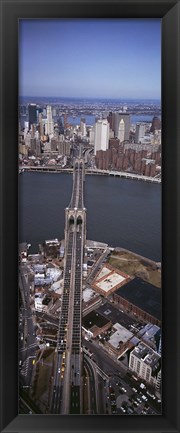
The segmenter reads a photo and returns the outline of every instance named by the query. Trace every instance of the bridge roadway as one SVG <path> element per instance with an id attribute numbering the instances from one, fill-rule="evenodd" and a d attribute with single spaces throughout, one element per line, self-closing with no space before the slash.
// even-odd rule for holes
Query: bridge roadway
<path id="1" fill-rule="evenodd" d="M 54 380 L 52 394 L 51 413 L 62 414 L 78 414 L 82 412 L 82 388 L 81 384 L 82 378 L 82 360 L 81 337 L 82 297 L 82 270 L 84 249 L 85 237 L 85 210 L 83 204 L 83 194 L 84 166 L 82 160 L 76 160 L 74 167 L 73 182 L 73 189 L 70 204 L 66 211 L 65 242 L 65 256 L 64 279 L 64 283 L 61 314 L 60 314 L 58 331 L 56 361 L 54 375 Z"/>

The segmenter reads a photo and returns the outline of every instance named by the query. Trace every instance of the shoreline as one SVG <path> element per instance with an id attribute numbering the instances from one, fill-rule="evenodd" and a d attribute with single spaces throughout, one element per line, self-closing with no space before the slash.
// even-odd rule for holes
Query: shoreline
<path id="1" fill-rule="evenodd" d="M 106 243 L 98 241 L 92 240 L 87 239 L 85 244 L 86 248 L 98 249 L 106 249 L 110 250 L 111 254 L 112 255 L 117 252 L 118 253 L 122 252 L 126 253 L 131 254 L 136 257 L 140 260 L 143 260 L 150 265 L 156 265 L 160 270 L 161 268 L 161 261 L 156 261 L 149 258 L 141 255 L 131 250 L 130 250 L 116 246 L 116 247 L 111 246 Z M 63 239 L 62 239 L 58 241 L 63 245 L 64 245 L 65 240 Z M 33 255 L 38 255 L 39 253 L 37 252 L 35 253 L 29 254 L 30 256 Z M 40 244 L 38 245 L 42 247 L 42 244 Z M 47 240 L 43 241 L 46 242 Z M 52 241 L 53 243 L 53 238 Z"/>
<path id="2" fill-rule="evenodd" d="M 161 179 L 140 175 L 134 173 L 122 172 L 112 171 L 102 170 L 96 169 L 98 170 L 89 170 L 85 169 L 85 174 L 88 175 L 97 175 L 104 176 L 119 177 L 125 179 L 141 181 L 157 184 L 161 184 Z M 73 172 L 73 168 L 69 168 L 65 169 L 54 167 L 28 167 L 22 166 L 24 167 L 19 167 L 19 174 L 21 174 L 25 172 L 29 172 L 50 173 L 56 173 L 54 174 L 61 173 L 65 173 L 72 174 Z"/>

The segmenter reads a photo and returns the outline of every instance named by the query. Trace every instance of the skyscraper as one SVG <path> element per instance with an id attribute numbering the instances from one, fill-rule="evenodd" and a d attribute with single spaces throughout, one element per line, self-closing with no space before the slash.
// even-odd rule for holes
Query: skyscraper
<path id="1" fill-rule="evenodd" d="M 51 106 L 47 106 L 47 134 L 49 135 L 53 135 L 54 131 L 54 123 L 52 117 L 52 113 Z"/>
<path id="2" fill-rule="evenodd" d="M 121 144 L 124 140 L 125 134 L 125 124 L 123 119 L 121 119 L 119 125 L 118 134 L 118 138 L 120 141 Z"/>
<path id="3" fill-rule="evenodd" d="M 43 136 L 44 134 L 44 127 L 42 113 L 40 113 L 39 116 L 39 130 L 40 136 Z"/>
<path id="4" fill-rule="evenodd" d="M 29 123 L 29 128 L 30 128 L 32 124 L 36 124 L 37 122 L 37 114 L 36 110 L 37 108 L 36 104 L 29 104 L 28 107 Z"/>
<path id="5" fill-rule="evenodd" d="M 115 138 L 118 137 L 119 127 L 119 125 L 122 119 L 124 122 L 124 140 L 129 140 L 130 130 L 130 124 L 131 126 L 130 119 L 130 114 L 122 112 L 113 112 L 112 115 L 112 117 L 110 125 L 112 125 L 111 127 L 114 132 L 115 136 Z"/>
<path id="6" fill-rule="evenodd" d="M 86 135 L 86 126 L 85 119 L 83 118 L 81 118 L 80 125 L 80 130 L 82 134 L 82 137 L 85 137 Z"/>
<path id="7" fill-rule="evenodd" d="M 105 151 L 108 149 L 109 137 L 109 124 L 107 120 L 105 119 L 101 119 L 103 120 L 98 120 L 95 124 L 95 136 L 94 140 L 95 144 L 95 155 L 98 150 L 101 150 Z"/>
<path id="8" fill-rule="evenodd" d="M 151 132 L 153 132 L 154 134 L 155 130 L 160 130 L 161 128 L 161 123 L 160 119 L 156 116 L 154 116 L 152 120 L 152 125 L 150 131 Z"/>
<path id="9" fill-rule="evenodd" d="M 139 123 L 137 123 L 136 126 L 135 139 L 135 143 L 141 143 L 142 140 L 145 134 L 145 124 Z"/>

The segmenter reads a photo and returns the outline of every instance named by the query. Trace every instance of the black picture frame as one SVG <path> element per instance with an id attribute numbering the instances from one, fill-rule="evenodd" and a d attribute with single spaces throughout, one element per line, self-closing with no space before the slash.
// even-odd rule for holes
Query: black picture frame
<path id="1" fill-rule="evenodd" d="M 1 104 L 1 144 L 0 149 L 1 175 L 1 222 L 1 315 L 1 339 L 1 382 L 0 386 L 1 400 L 1 432 L 13 432 L 95 432 L 168 432 L 174 433 L 180 431 L 180 410 L 179 361 L 180 357 L 179 322 L 180 311 L 179 304 L 179 263 L 180 235 L 178 223 L 180 214 L 179 196 L 180 190 L 180 178 L 178 171 L 180 160 L 179 144 L 180 128 L 179 116 L 180 94 L 180 1 L 162 0 L 138 1 L 134 0 L 114 1 L 57 1 L 35 1 L 1 0 Z M 162 146 L 163 164 L 162 187 L 162 221 L 163 227 L 162 246 L 163 258 L 162 263 L 163 313 L 163 343 L 162 348 L 163 370 L 163 389 L 162 393 L 163 409 L 162 415 L 145 416 L 61 415 L 18 415 L 18 322 L 17 318 L 18 306 L 18 235 L 17 231 L 18 221 L 18 103 L 18 18 L 59 18 L 162 18 Z"/>

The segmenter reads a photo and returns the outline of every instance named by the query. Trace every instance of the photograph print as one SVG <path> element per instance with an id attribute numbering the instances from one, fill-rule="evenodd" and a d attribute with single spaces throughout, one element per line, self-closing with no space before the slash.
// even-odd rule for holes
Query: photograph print
<path id="1" fill-rule="evenodd" d="M 61 19 L 19 19 L 19 82 L 18 133 L 19 207 L 18 212 L 19 240 L 19 291 L 17 295 L 19 300 L 18 340 L 19 414 L 95 415 L 162 415 L 161 398 L 161 324 L 162 309 L 161 286 L 161 19 Z"/>

